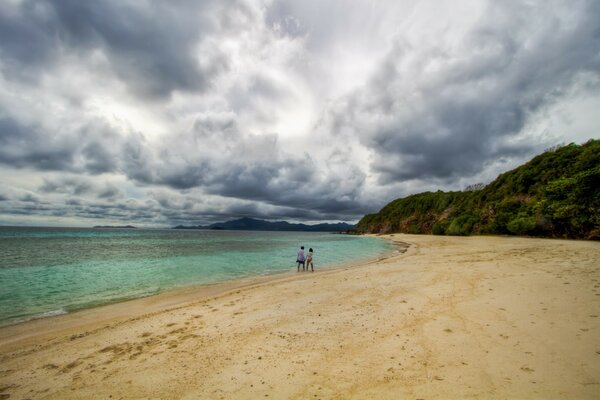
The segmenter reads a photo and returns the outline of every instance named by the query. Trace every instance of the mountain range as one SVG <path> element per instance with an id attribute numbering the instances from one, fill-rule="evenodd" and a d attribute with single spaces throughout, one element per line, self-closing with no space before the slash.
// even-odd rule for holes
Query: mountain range
<path id="1" fill-rule="evenodd" d="M 346 223 L 336 223 L 334 224 L 324 223 L 313 225 L 309 225 L 298 223 L 291 223 L 284 221 L 277 221 L 273 222 L 246 217 L 238 219 L 204 226 L 200 225 L 196 226 L 188 226 L 178 225 L 172 229 L 200 229 L 223 230 L 245 230 L 268 231 L 295 231 L 318 232 L 345 232 L 354 228 L 354 226 Z"/>

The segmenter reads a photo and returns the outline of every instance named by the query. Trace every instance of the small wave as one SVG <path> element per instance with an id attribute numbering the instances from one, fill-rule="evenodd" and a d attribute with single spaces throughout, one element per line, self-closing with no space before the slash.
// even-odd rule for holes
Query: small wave
<path id="1" fill-rule="evenodd" d="M 17 324 L 29 321 L 62 315 L 69 313 L 64 308 L 49 311 L 38 314 L 31 315 L 13 316 L 12 318 L 8 318 L 0 321 L 0 327 L 8 326 Z"/>
<path id="2" fill-rule="evenodd" d="M 68 305 L 65 313 L 78 311 L 117 303 L 151 296 L 161 293 L 162 289 L 159 287 L 152 287 L 152 288 L 137 290 L 133 290 L 129 292 L 116 294 L 115 292 L 104 296 L 100 296 L 92 300 L 84 301 Z"/>
<path id="3" fill-rule="evenodd" d="M 49 311 L 39 314 L 34 315 L 28 319 L 40 319 L 50 317 L 67 314 L 68 313 L 65 309 L 61 308 L 62 309 L 53 310 Z"/>

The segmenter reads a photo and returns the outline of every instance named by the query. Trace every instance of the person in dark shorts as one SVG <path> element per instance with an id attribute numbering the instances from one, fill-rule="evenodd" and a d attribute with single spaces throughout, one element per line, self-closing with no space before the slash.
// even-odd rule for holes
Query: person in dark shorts
<path id="1" fill-rule="evenodd" d="M 297 266 L 299 272 L 300 270 L 300 265 L 302 265 L 302 269 L 304 272 L 305 268 L 305 261 L 304 246 L 301 246 L 300 250 L 298 252 L 297 257 L 297 261 L 298 265 Z"/>

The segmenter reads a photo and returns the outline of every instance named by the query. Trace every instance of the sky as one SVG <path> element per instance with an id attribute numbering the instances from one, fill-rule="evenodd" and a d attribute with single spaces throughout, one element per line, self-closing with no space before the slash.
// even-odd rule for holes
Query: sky
<path id="1" fill-rule="evenodd" d="M 359 220 L 364 214 L 375 212 L 393 199 L 425 191 L 459 190 L 476 183 L 488 183 L 552 146 L 600 138 L 600 2 L 596 0 L 469 0 L 451 1 L 429 0 L 134 0 L 0 0 L 0 225 L 88 226 L 100 224 L 160 227 L 203 224 L 243 217 L 311 223 Z"/>

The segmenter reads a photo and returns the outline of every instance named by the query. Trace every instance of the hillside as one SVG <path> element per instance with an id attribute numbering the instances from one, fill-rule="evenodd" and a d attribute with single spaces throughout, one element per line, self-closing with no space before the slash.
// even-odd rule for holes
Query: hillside
<path id="1" fill-rule="evenodd" d="M 591 140 L 582 145 L 571 144 L 547 151 L 537 156 L 527 163 L 513 170 L 502 174 L 495 180 L 480 190 L 460 192 L 425 192 L 392 201 L 375 214 L 368 214 L 359 221 L 355 230 L 360 233 L 389 233 L 393 232 L 459 235 L 482 234 L 508 234 L 550 237 L 600 239 L 600 140 Z"/>

